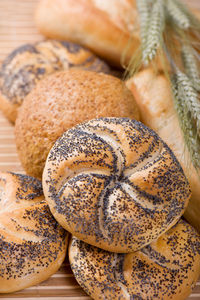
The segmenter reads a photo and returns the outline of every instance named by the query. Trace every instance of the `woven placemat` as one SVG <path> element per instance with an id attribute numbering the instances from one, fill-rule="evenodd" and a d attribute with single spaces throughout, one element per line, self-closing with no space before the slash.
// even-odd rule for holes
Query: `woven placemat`
<path id="1" fill-rule="evenodd" d="M 34 24 L 33 14 L 36 6 L 39 0 L 0 0 L 0 61 L 2 61 L 11 51 L 17 47 L 27 43 L 44 39 L 37 31 Z M 59 271 L 46 281 L 36 286 L 31 287 L 15 293 L 9 294 L 0 294 L 0 298 L 7 299 L 14 299 L 12 298 L 22 299 L 26 298 L 32 300 L 39 298 L 41 300 L 45 300 L 49 299 L 54 300 L 87 300 L 92 299 L 85 294 L 85 293 L 78 284 L 72 274 L 68 260 L 62 266 Z M 14 137 L 14 128 L 5 118 L 0 111 L 0 171 L 12 171 L 21 173 L 25 173 L 22 168 L 17 155 Z M 200 300 L 200 281 L 199 281 L 188 299 L 192 300 Z M 200 0 L 188 0 L 187 2 L 194 7 L 200 9 Z"/>

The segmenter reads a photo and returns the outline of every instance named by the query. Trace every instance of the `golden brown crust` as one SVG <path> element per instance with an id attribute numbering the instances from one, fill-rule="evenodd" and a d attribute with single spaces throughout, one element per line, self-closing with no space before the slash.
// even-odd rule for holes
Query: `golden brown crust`
<path id="1" fill-rule="evenodd" d="M 124 299 L 122 300 L 135 299 L 140 300 L 145 299 L 166 300 L 170 299 L 179 300 L 186 299 L 189 295 L 197 280 L 200 274 L 200 237 L 190 225 L 182 220 L 156 241 L 139 251 L 127 254 L 118 254 L 104 251 L 81 241 L 73 236 L 69 246 L 69 258 L 71 267 L 77 281 L 82 287 L 93 299 L 97 300 L 109 299 L 107 300 Z"/>
<path id="2" fill-rule="evenodd" d="M 126 48 L 127 62 L 138 47 L 140 43 L 139 34 L 139 24 L 135 1 L 127 0 L 100 0 L 80 0 L 76 1 L 72 0 L 44 0 L 40 1 L 36 13 L 36 23 L 41 33 L 50 38 L 65 39 L 70 40 L 79 44 L 86 46 L 100 56 L 106 58 L 109 62 L 121 67 L 122 52 L 123 54 Z M 130 40 L 130 32 L 134 31 L 134 32 Z"/>
<path id="3" fill-rule="evenodd" d="M 0 108 L 9 120 L 14 123 L 17 115 L 17 111 L 26 95 L 35 87 L 36 83 L 46 76 L 57 71 L 66 70 L 73 67 L 80 68 L 97 72 L 102 72 L 109 73 L 110 71 L 109 67 L 104 62 L 99 59 L 88 50 L 78 45 L 68 42 L 49 40 L 45 41 L 41 41 L 35 44 L 29 44 L 19 47 L 8 56 L 2 64 L 0 72 Z"/>
<path id="4" fill-rule="evenodd" d="M 55 218 L 64 228 L 82 240 L 88 243 L 109 251 L 126 253 L 137 250 L 150 243 L 176 223 L 184 211 L 190 196 L 190 191 L 188 183 L 180 166 L 174 155 L 163 141 L 152 131 L 139 122 L 125 118 L 102 118 L 84 123 L 73 128 L 64 133 L 56 142 L 50 151 L 47 159 L 43 175 L 43 185 L 45 197 Z"/>
<path id="5" fill-rule="evenodd" d="M 185 216 L 190 223 L 200 232 L 200 178 L 192 164 L 189 153 L 185 146 L 184 138 L 180 127 L 176 111 L 173 104 L 173 100 L 171 92 L 170 84 L 163 74 L 155 75 L 154 71 L 150 69 L 143 70 L 129 80 L 127 84 L 134 96 L 140 109 L 142 122 L 157 132 L 162 139 L 166 142 L 173 151 L 180 163 L 187 177 L 191 187 L 192 193 L 190 201 L 185 213 Z"/>
<path id="6" fill-rule="evenodd" d="M 105 59 L 111 64 L 122 67 L 127 66 L 133 57 L 133 55 L 140 46 L 140 26 L 139 17 L 135 0 L 65 0 L 40 0 L 36 12 L 35 18 L 38 29 L 44 35 L 51 38 L 70 40 L 87 47 L 97 54 Z M 156 63 L 159 69 L 163 70 L 163 57 L 158 56 L 153 63 L 153 67 Z M 171 41 L 176 44 L 177 52 L 177 56 L 180 57 L 180 44 L 175 40 Z M 165 64 L 165 68 L 172 69 L 166 60 Z M 195 15 L 199 18 L 199 11 L 192 10 Z"/>
<path id="7" fill-rule="evenodd" d="M 0 89 L 0 109 L 3 113 L 6 118 L 12 123 L 14 123 L 16 119 L 18 111 L 18 109 L 19 105 L 15 103 L 11 103 L 9 99 L 5 96 L 2 93 Z"/>
<path id="8" fill-rule="evenodd" d="M 0 174 L 0 293 L 8 293 L 19 290 L 38 283 L 45 280 L 58 270 L 62 263 L 65 257 L 67 244 L 67 235 L 61 226 L 60 227 L 51 214 L 43 196 L 41 182 L 29 176 L 11 173 L 1 173 Z"/>
<path id="9" fill-rule="evenodd" d="M 30 175 L 41 178 L 46 158 L 50 149 L 53 145 L 57 138 L 61 136 L 63 132 L 79 123 L 96 117 L 109 116 L 117 116 L 134 118 L 139 119 L 139 114 L 134 99 L 130 91 L 126 88 L 124 83 L 119 79 L 109 75 L 80 70 L 71 70 L 54 74 L 45 79 L 37 85 L 36 89 L 29 94 L 22 105 L 15 127 L 16 141 L 19 157 L 26 172 Z"/>

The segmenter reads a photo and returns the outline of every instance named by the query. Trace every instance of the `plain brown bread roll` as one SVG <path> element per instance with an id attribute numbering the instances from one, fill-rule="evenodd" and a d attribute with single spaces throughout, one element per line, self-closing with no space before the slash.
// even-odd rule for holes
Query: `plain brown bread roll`
<path id="1" fill-rule="evenodd" d="M 148 300 L 152 299 L 157 300 L 182 300 L 188 297 L 200 274 L 200 237 L 190 225 L 182 220 L 156 241 L 139 251 L 128 254 L 120 254 L 107 252 L 87 244 L 74 237 L 73 236 L 69 246 L 69 258 L 72 270 L 78 282 L 87 293 L 95 300 L 117 300 L 115 299 L 126 300 L 132 299 L 139 300 Z"/>
<path id="2" fill-rule="evenodd" d="M 88 243 L 109 251 L 118 252 L 131 252 L 137 250 L 150 243 L 176 223 L 184 211 L 190 196 L 189 186 L 181 167 L 173 154 L 166 144 L 159 138 L 157 134 L 139 122 L 125 118 L 102 118 L 89 121 L 67 131 L 56 142 L 50 151 L 47 159 L 43 175 L 43 186 L 45 198 L 50 207 L 52 214 L 63 227 L 77 237 Z"/>
<path id="3" fill-rule="evenodd" d="M 189 204 L 185 213 L 185 217 L 200 233 L 200 178 L 192 164 L 190 156 L 185 146 L 184 139 L 173 103 L 170 84 L 162 73 L 155 75 L 154 70 L 148 69 L 139 73 L 127 81 L 127 85 L 132 92 L 140 109 L 142 122 L 157 132 L 162 139 L 166 142 L 173 151 L 182 166 L 191 186 L 192 194 Z"/>
<path id="4" fill-rule="evenodd" d="M 4 173 L 0 172 L 0 293 L 10 293 L 39 283 L 45 280 L 58 270 L 62 263 L 65 257 L 67 244 L 67 234 L 64 230 L 56 221 L 53 217 L 44 199 L 41 182 L 31 177 L 12 173 Z"/>
<path id="5" fill-rule="evenodd" d="M 139 119 L 139 113 L 133 97 L 131 93 L 126 87 L 124 83 L 119 79 L 110 75 L 103 74 L 81 70 L 70 70 L 63 72 L 58 72 L 46 78 L 38 84 L 36 88 L 27 96 L 20 110 L 18 118 L 16 122 L 15 131 L 18 154 L 24 168 L 29 175 L 41 178 L 45 162 L 49 151 L 55 142 L 65 131 L 79 123 L 96 117 L 113 116 L 126 117 Z"/>
<path id="6" fill-rule="evenodd" d="M 20 107 L 26 95 L 35 87 L 36 83 L 47 75 L 57 71 L 66 70 L 73 67 L 92 70 L 98 72 L 102 72 L 109 73 L 110 71 L 109 67 L 103 61 L 99 59 L 88 50 L 78 45 L 68 42 L 49 40 L 41 41 L 35 44 L 29 44 L 19 47 L 8 56 L 1 65 L 0 74 L 0 108 L 11 122 L 15 122 L 18 108 Z"/>
<path id="7" fill-rule="evenodd" d="M 139 32 L 139 23 L 135 0 L 72 0 L 42 0 L 39 3 L 36 13 L 36 24 L 42 34 L 50 38 L 63 39 L 67 39 L 87 47 L 100 56 L 106 59 L 116 65 L 121 66 L 121 62 L 122 54 L 126 52 L 128 62 L 134 52 L 138 47 L 140 43 Z M 130 32 L 132 33 L 131 38 L 130 37 Z"/>

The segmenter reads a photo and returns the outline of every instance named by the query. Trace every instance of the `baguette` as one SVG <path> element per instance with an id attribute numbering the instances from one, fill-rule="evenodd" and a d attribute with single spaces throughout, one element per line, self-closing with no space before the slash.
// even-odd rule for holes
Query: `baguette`
<path id="1" fill-rule="evenodd" d="M 185 213 L 186 218 L 200 233 L 200 179 L 196 169 L 193 167 L 189 153 L 185 145 L 184 138 L 179 123 L 178 117 L 174 107 L 170 84 L 168 80 L 167 80 L 162 72 L 156 76 L 152 69 L 147 69 L 140 72 L 128 80 L 126 84 L 132 92 L 140 109 L 142 122 L 157 132 L 159 135 L 168 145 L 173 151 L 179 161 L 190 184 L 192 192 L 191 198 Z"/>

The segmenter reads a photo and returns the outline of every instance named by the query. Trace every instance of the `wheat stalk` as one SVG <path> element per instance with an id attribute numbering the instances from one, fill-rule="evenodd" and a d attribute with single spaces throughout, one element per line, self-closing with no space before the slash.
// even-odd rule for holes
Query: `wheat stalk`
<path id="1" fill-rule="evenodd" d="M 195 126 L 199 135 L 200 135 L 200 102 L 198 98 L 198 94 L 194 88 L 192 83 L 188 77 L 187 76 L 187 75 L 179 71 L 176 74 L 176 80 L 178 88 L 178 92 L 182 95 L 182 99 L 183 105 L 184 105 L 186 110 L 191 113 L 192 118 L 195 120 Z"/>
<path id="2" fill-rule="evenodd" d="M 182 58 L 186 74 L 191 80 L 193 84 L 195 89 L 198 91 L 200 91 L 200 77 L 199 70 L 197 65 L 197 61 L 194 55 L 193 54 L 193 49 L 188 45 L 183 45 L 182 50 Z"/>
<path id="3" fill-rule="evenodd" d="M 181 1 L 177 0 L 173 0 L 179 8 L 188 18 L 190 22 L 190 26 L 194 26 L 196 28 L 200 29 L 200 22 L 193 13 L 190 12 L 187 8 Z"/>
<path id="4" fill-rule="evenodd" d="M 145 49 L 147 45 L 147 32 L 149 23 L 150 9 L 149 3 L 145 0 L 137 0 L 137 8 L 139 12 L 140 20 L 140 31 L 141 39 L 142 49 Z"/>
<path id="5" fill-rule="evenodd" d="M 185 5 L 178 0 L 137 0 L 137 5 L 140 17 L 142 51 L 141 60 L 137 57 L 134 61 L 134 54 L 131 62 L 129 72 L 137 68 L 134 67 L 144 64 L 148 65 L 155 57 L 159 49 L 159 55 L 164 52 L 167 59 L 171 67 L 170 73 L 175 73 L 172 83 L 174 99 L 174 105 L 178 115 L 181 128 L 185 139 L 185 143 L 188 148 L 191 158 L 193 164 L 196 169 L 200 169 L 200 101 L 198 93 L 200 90 L 200 76 L 198 68 L 199 58 L 198 54 L 200 42 L 200 23 L 193 14 L 189 12 Z M 164 71 L 167 75 L 169 69 L 167 65 Z M 169 28 L 170 36 L 166 35 Z"/>
<path id="6" fill-rule="evenodd" d="M 181 87 L 177 81 L 177 76 L 175 76 L 172 80 L 172 86 L 173 96 L 175 108 L 177 112 L 178 117 L 180 126 L 182 130 L 185 142 L 189 151 L 194 167 L 198 170 L 200 167 L 200 141 L 199 136 L 197 130 L 195 126 L 193 126 L 193 122 L 191 113 L 186 109 L 186 107 L 183 102 L 183 94 L 181 88 Z"/>
<path id="7" fill-rule="evenodd" d="M 182 10 L 178 4 L 173 0 L 167 0 L 166 7 L 167 11 L 169 15 L 172 19 L 174 23 L 178 26 L 183 29 L 188 29 L 190 26 L 190 21 L 187 15 Z"/>
<path id="8" fill-rule="evenodd" d="M 145 46 L 146 46 L 143 50 L 143 61 L 145 65 L 149 65 L 148 64 L 156 55 L 158 48 L 159 48 L 162 41 L 162 37 L 164 29 L 165 23 L 164 9 L 164 5 L 163 0 L 155 0 L 152 6 L 152 9 L 149 16 L 148 28 L 146 30 L 146 42 Z"/>

